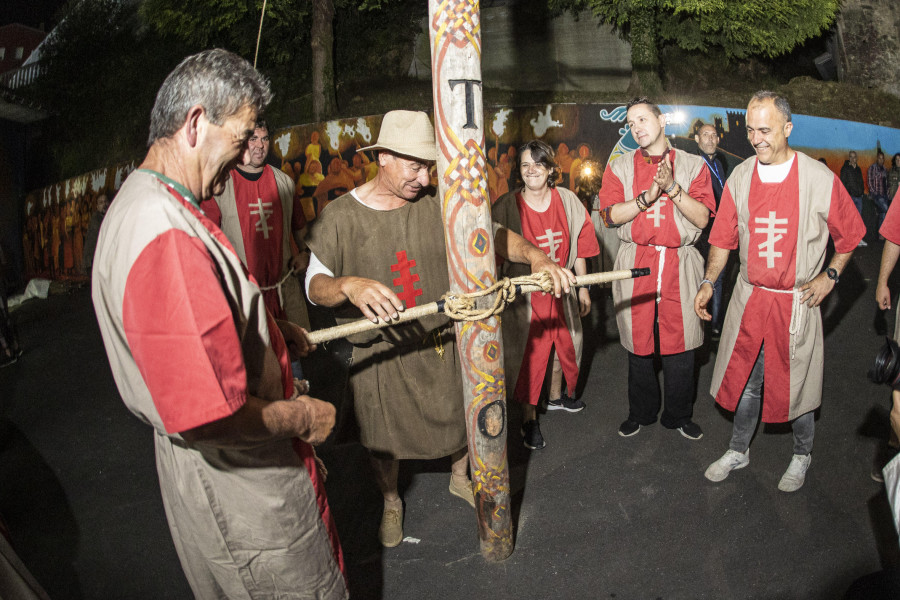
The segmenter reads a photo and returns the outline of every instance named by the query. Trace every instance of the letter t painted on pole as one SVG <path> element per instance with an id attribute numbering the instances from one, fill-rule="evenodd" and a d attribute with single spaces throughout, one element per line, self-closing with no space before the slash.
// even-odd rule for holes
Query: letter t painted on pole
<path id="1" fill-rule="evenodd" d="M 451 91 L 460 83 L 465 83 L 465 95 L 466 123 L 463 125 L 463 129 L 478 129 L 474 119 L 474 85 L 482 86 L 482 82 L 477 80 L 463 79 L 453 79 L 448 81 Z"/>

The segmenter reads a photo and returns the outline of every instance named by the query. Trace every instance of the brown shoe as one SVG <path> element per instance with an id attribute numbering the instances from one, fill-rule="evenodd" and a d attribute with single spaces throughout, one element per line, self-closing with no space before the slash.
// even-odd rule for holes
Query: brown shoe
<path id="1" fill-rule="evenodd" d="M 402 501 L 398 501 L 399 508 L 391 508 L 385 507 L 379 530 L 379 539 L 383 546 L 390 548 L 395 547 L 400 544 L 403 538 L 402 524 L 403 514 Z"/>
<path id="2" fill-rule="evenodd" d="M 471 482 L 467 477 L 464 481 L 464 483 L 457 483 L 458 480 L 451 475 L 449 489 L 450 493 L 464 500 L 474 508 L 476 506 Z"/>

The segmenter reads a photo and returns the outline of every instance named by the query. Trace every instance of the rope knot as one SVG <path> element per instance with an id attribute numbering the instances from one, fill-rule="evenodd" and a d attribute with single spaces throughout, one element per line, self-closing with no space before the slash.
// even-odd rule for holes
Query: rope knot
<path id="1" fill-rule="evenodd" d="M 472 321 L 482 320 L 502 313 L 508 305 L 515 301 L 518 285 L 530 285 L 538 287 L 546 293 L 552 292 L 553 286 L 552 278 L 548 272 L 543 271 L 515 278 L 503 278 L 486 288 L 473 292 L 461 294 L 445 294 L 442 298 L 444 305 L 444 313 L 453 320 Z M 495 295 L 492 305 L 483 309 L 477 309 L 475 300 L 490 295 Z"/>

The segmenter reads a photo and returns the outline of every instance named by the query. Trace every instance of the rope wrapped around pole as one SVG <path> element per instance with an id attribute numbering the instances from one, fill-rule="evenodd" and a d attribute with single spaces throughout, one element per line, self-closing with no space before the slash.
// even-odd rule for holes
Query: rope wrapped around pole
<path id="1" fill-rule="evenodd" d="M 484 319 L 502 313 L 506 306 L 514 301 L 518 293 L 552 292 L 552 281 L 547 271 L 520 277 L 502 279 L 490 287 L 469 294 L 457 295 L 447 294 L 439 301 L 407 309 L 401 312 L 399 318 L 389 323 L 381 321 L 377 323 L 364 319 L 345 324 L 308 333 L 307 337 L 312 344 L 319 344 L 363 332 L 383 328 L 418 319 L 425 316 L 442 313 L 457 321 L 474 321 Z M 576 277 L 575 287 L 579 287 L 650 275 L 650 268 L 637 268 L 589 274 Z M 494 294 L 493 304 L 485 309 L 475 308 L 476 300 Z"/>

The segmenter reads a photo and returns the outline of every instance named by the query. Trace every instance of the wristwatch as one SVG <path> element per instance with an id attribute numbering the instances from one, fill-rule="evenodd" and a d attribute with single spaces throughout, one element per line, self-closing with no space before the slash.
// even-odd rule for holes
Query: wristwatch
<path id="1" fill-rule="evenodd" d="M 838 273 L 835 268 L 828 267 L 825 272 L 828 278 L 832 280 L 836 283 L 838 283 L 840 278 Z"/>

